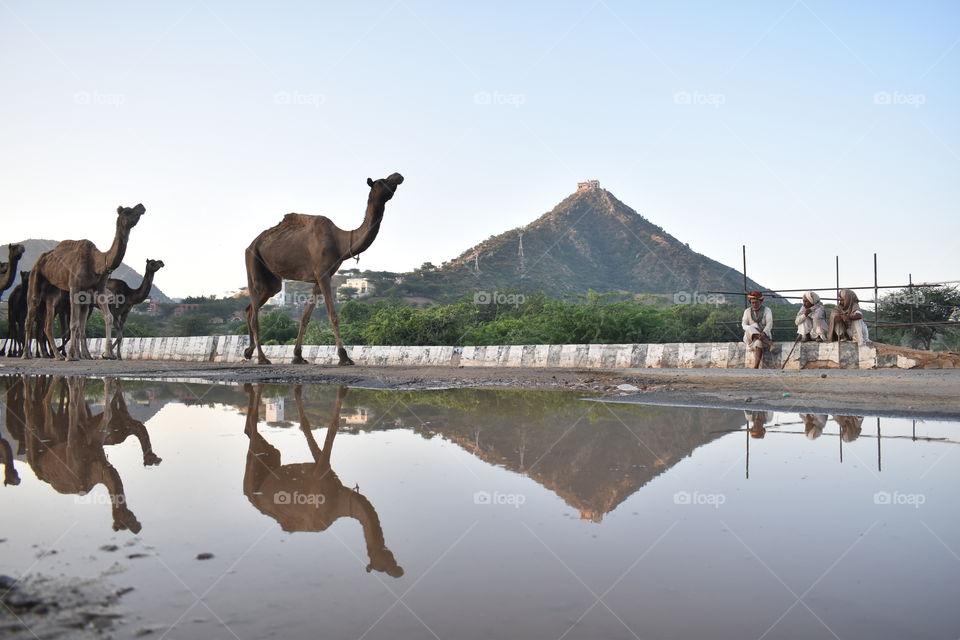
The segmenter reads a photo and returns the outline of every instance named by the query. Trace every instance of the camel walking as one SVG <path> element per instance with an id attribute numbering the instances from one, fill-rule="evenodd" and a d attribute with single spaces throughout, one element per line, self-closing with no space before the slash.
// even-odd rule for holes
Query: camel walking
<path id="1" fill-rule="evenodd" d="M 124 328 L 129 314 L 133 307 L 147 299 L 151 290 L 154 278 L 157 271 L 165 266 L 163 261 L 148 259 L 146 265 L 143 279 L 139 287 L 135 289 L 122 280 L 112 278 L 107 281 L 106 286 L 107 291 L 111 294 L 109 304 L 117 337 L 113 346 L 117 359 L 122 359 L 121 349 L 122 345 Z"/>
<path id="2" fill-rule="evenodd" d="M 27 301 L 27 315 L 25 323 L 25 343 L 29 344 L 40 305 L 44 304 L 47 308 L 44 333 L 51 348 L 60 359 L 52 333 L 54 288 L 67 291 L 70 297 L 69 346 L 65 359 L 72 360 L 90 357 L 86 347 L 86 322 L 93 303 L 100 307 L 105 319 L 105 349 L 102 355 L 104 359 L 114 359 L 112 334 L 113 322 L 105 289 L 107 278 L 121 263 L 125 253 L 130 232 L 145 212 L 145 206 L 139 204 L 134 207 L 118 207 L 115 237 L 107 253 L 102 252 L 89 240 L 68 240 L 60 242 L 55 248 L 41 255 L 31 272 Z M 27 359 L 31 357 L 30 350 L 26 347 L 20 357 Z"/>
<path id="3" fill-rule="evenodd" d="M 248 360 L 256 349 L 259 364 L 271 364 L 263 353 L 260 337 L 258 313 L 268 299 L 280 291 L 283 279 L 314 283 L 313 293 L 304 309 L 296 341 L 293 364 L 307 364 L 302 357 L 302 344 L 305 331 L 315 307 L 318 295 L 322 295 L 336 343 L 340 365 L 353 365 L 340 338 L 338 317 L 331 289 L 331 277 L 346 259 L 355 257 L 367 249 L 377 237 L 387 201 L 392 198 L 398 186 L 405 180 L 398 172 L 377 181 L 368 178 L 367 183 L 370 188 L 363 224 L 355 230 L 341 230 L 326 217 L 291 213 L 286 215 L 279 224 L 261 233 L 247 249 L 245 254 L 250 303 L 246 309 L 250 343 L 243 355 Z"/>

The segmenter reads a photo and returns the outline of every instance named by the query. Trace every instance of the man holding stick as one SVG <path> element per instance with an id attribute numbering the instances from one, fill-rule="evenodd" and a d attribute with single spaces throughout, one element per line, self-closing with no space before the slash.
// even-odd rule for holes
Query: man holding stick
<path id="1" fill-rule="evenodd" d="M 748 350 L 752 350 L 755 356 L 754 365 L 755 369 L 759 368 L 762 360 L 763 350 L 768 347 L 772 353 L 778 352 L 778 347 L 772 342 L 773 314 L 769 307 L 762 305 L 764 297 L 759 291 L 751 291 L 748 295 L 749 307 L 744 311 L 741 324 L 744 331 L 743 341 Z"/>

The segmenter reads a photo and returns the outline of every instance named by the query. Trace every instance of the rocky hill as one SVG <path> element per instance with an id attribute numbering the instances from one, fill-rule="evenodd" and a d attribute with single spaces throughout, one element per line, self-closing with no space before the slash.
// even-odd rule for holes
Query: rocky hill
<path id="1" fill-rule="evenodd" d="M 493 236 L 432 271 L 418 271 L 405 277 L 412 291 L 422 287 L 425 295 L 446 300 L 459 298 L 471 291 L 542 290 L 555 297 L 583 294 L 590 290 L 601 293 L 662 294 L 681 302 L 696 292 L 743 290 L 743 276 L 741 272 L 694 251 L 662 228 L 652 223 L 595 183 L 588 183 L 549 211 L 525 226 Z M 763 289 L 757 282 L 749 280 L 749 288 Z"/>
<path id="2" fill-rule="evenodd" d="M 18 266 L 16 279 L 11 289 L 20 282 L 19 271 L 30 271 L 41 254 L 54 248 L 60 241 L 45 239 L 30 239 L 18 242 L 25 246 L 25 252 Z M 142 273 L 124 263 L 119 266 L 110 277 L 121 279 L 133 287 L 138 287 L 143 278 Z M 154 284 L 151 289 L 150 298 L 163 302 L 169 302 L 170 298 Z M 8 260 L 8 245 L 1 245 L 0 250 L 0 260 L 4 261 Z M 162 279 L 163 272 L 161 270 L 157 275 L 157 279 Z"/>

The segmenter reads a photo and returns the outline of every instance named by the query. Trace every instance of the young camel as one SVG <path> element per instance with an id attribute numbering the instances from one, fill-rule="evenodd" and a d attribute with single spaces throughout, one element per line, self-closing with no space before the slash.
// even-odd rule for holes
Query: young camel
<path id="1" fill-rule="evenodd" d="M 392 198 L 398 186 L 405 179 L 397 172 L 383 179 L 367 181 L 370 191 L 363 224 L 355 230 L 340 230 L 327 217 L 290 213 L 279 224 L 261 233 L 245 251 L 250 303 L 246 309 L 250 343 L 243 355 L 248 360 L 256 349 L 259 364 L 270 364 L 262 349 L 258 319 L 259 309 L 281 289 L 282 279 L 294 280 L 314 283 L 313 293 L 302 315 L 294 352 L 293 364 L 307 364 L 302 355 L 302 344 L 306 328 L 316 304 L 317 296 L 322 295 L 336 343 L 340 365 L 354 365 L 341 341 L 338 318 L 331 289 L 331 277 L 345 260 L 356 257 L 370 246 L 378 234 L 386 203 Z"/>
<path id="2" fill-rule="evenodd" d="M 112 317 L 104 290 L 109 274 L 120 265 L 125 253 L 130 232 L 145 212 L 145 206 L 139 204 L 132 208 L 118 207 L 114 242 L 106 253 L 102 252 L 89 240 L 68 240 L 60 242 L 56 247 L 40 256 L 32 271 L 27 299 L 27 315 L 25 323 L 25 342 L 29 344 L 40 305 L 46 304 L 48 312 L 45 317 L 45 335 L 52 350 L 56 350 L 52 329 L 53 315 L 51 305 L 54 288 L 69 292 L 70 300 L 70 344 L 65 358 L 69 360 L 90 358 L 86 348 L 86 321 L 93 303 L 99 306 L 105 318 L 105 349 L 102 355 L 103 359 L 113 359 Z M 30 349 L 24 349 L 21 358 L 31 358 Z"/>
<path id="3" fill-rule="evenodd" d="M 114 344 L 114 348 L 117 359 L 122 359 L 121 349 L 123 338 L 123 331 L 128 315 L 134 306 L 144 301 L 149 295 L 156 272 L 165 266 L 163 261 L 147 259 L 144 276 L 140 286 L 135 289 L 122 280 L 112 278 L 107 281 L 106 288 L 111 295 L 111 299 L 109 303 L 115 330 L 117 334 Z"/>

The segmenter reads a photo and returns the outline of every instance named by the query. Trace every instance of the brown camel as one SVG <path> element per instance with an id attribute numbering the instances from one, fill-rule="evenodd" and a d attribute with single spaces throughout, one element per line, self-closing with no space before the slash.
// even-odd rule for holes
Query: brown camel
<path id="1" fill-rule="evenodd" d="M 245 495 L 258 510 L 274 519 L 288 532 L 306 531 L 313 532 L 325 531 L 337 520 L 344 517 L 356 519 L 362 527 L 369 560 L 366 571 L 378 570 L 398 579 L 404 572 L 385 543 L 383 531 L 377 512 L 369 500 L 358 491 L 345 486 L 330 466 L 332 447 L 339 425 L 342 402 L 347 391 L 346 387 L 339 386 L 322 450 L 317 444 L 304 409 L 301 385 L 294 386 L 294 396 L 302 429 L 314 462 L 281 464 L 281 454 L 257 430 L 262 387 L 247 384 L 248 403 L 245 430 L 249 443 L 243 486 Z"/>
<path id="2" fill-rule="evenodd" d="M 139 204 L 132 208 L 118 207 L 115 237 L 110 249 L 104 254 L 90 240 L 62 241 L 53 249 L 40 256 L 31 273 L 25 328 L 25 342 L 29 343 L 34 329 L 33 323 L 41 304 L 46 304 L 48 311 L 45 317 L 45 334 L 52 350 L 56 350 L 52 329 L 53 315 L 53 288 L 68 291 L 70 296 L 69 345 L 65 359 L 71 360 L 90 357 L 86 347 L 86 322 L 93 303 L 99 306 L 105 318 L 105 348 L 102 358 L 114 359 L 112 336 L 113 321 L 109 306 L 109 296 L 104 293 L 109 274 L 120 265 L 126 250 L 129 233 L 145 212 L 145 206 Z M 30 349 L 23 349 L 22 359 L 30 358 Z"/>
<path id="3" fill-rule="evenodd" d="M 33 385 L 26 384 L 26 460 L 38 478 L 62 494 L 86 495 L 98 484 L 104 484 L 109 494 L 114 531 L 125 530 L 138 534 L 142 526 L 128 506 L 120 474 L 110 463 L 104 450 L 104 434 L 109 434 L 108 427 L 114 420 L 112 412 L 115 405 L 111 402 L 113 379 L 105 380 L 104 412 L 97 414 L 92 412 L 84 394 L 86 378 L 55 376 L 51 378 L 36 378 Z"/>
<path id="4" fill-rule="evenodd" d="M 27 310 L 27 293 L 30 275 L 30 271 L 20 271 L 20 283 L 12 289 L 8 298 L 8 336 L 0 350 L 0 356 L 5 354 L 11 357 L 21 357 L 24 344 L 25 333 L 24 329 Z M 61 343 L 57 350 L 63 354 L 68 337 L 69 295 L 65 292 L 57 290 L 58 294 L 54 306 L 55 317 L 60 320 L 61 334 Z M 45 321 L 46 305 L 41 305 L 34 323 L 34 331 L 35 335 L 44 339 L 37 339 L 34 346 L 37 357 L 53 358 L 53 355 L 43 333 Z"/>
<path id="5" fill-rule="evenodd" d="M 16 278 L 17 266 L 25 250 L 23 245 L 19 244 L 10 244 L 8 248 L 9 252 L 9 261 L 4 263 L 0 263 L 0 298 L 2 298 L 2 294 L 10 287 Z"/>
<path id="6" fill-rule="evenodd" d="M 114 345 L 115 352 L 117 359 L 122 359 L 121 347 L 123 338 L 123 330 L 128 316 L 132 308 L 146 299 L 152 287 L 155 273 L 165 266 L 163 261 L 147 259 L 144 276 L 140 286 L 135 289 L 122 280 L 112 278 L 107 280 L 106 288 L 111 295 L 110 306 L 114 327 L 117 335 Z"/>
<path id="7" fill-rule="evenodd" d="M 386 203 L 392 198 L 398 186 L 405 179 L 398 173 L 394 173 L 386 178 L 377 180 L 367 179 L 370 190 L 364 220 L 359 228 L 350 231 L 338 229 L 327 217 L 290 213 L 279 224 L 261 233 L 245 251 L 250 303 L 246 310 L 250 342 L 243 355 L 248 360 L 257 349 L 259 364 L 270 364 L 261 347 L 258 316 L 259 309 L 281 289 L 282 279 L 294 280 L 314 283 L 313 293 L 302 315 L 294 352 L 293 364 L 305 364 L 302 354 L 303 337 L 319 295 L 322 295 L 336 343 L 340 365 L 352 365 L 340 337 L 338 318 L 331 290 L 331 277 L 345 260 L 357 256 L 371 245 L 378 234 Z"/>

